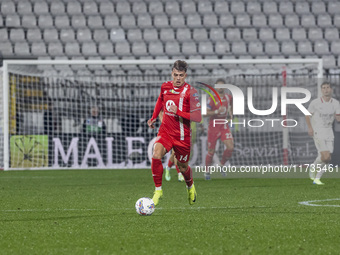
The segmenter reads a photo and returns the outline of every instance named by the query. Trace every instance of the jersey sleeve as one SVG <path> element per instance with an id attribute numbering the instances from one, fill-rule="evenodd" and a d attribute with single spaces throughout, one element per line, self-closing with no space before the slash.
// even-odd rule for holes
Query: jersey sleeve
<path id="1" fill-rule="evenodd" d="M 201 110 L 201 105 L 199 99 L 198 93 L 196 89 L 192 88 L 190 91 L 190 99 L 189 97 L 190 103 L 190 112 L 192 112 L 196 111 Z"/>
<path id="2" fill-rule="evenodd" d="M 215 110 L 216 108 L 216 107 L 213 100 L 209 97 L 209 98 L 207 102 L 207 108 L 210 110 Z"/>
<path id="3" fill-rule="evenodd" d="M 157 100 L 154 110 L 152 117 L 152 120 L 157 118 L 160 112 L 163 108 L 163 85 L 162 85 L 160 94 Z"/>
<path id="4" fill-rule="evenodd" d="M 228 94 L 230 107 L 232 107 L 233 103 L 233 99 L 232 95 Z"/>
<path id="5" fill-rule="evenodd" d="M 185 119 L 196 122 L 201 122 L 202 118 L 201 113 L 201 106 L 198 95 L 197 90 L 193 88 L 191 88 L 189 92 L 187 92 L 185 101 L 189 107 L 189 112 L 184 112 L 178 109 L 177 110 L 176 115 L 177 115 Z"/>
<path id="6" fill-rule="evenodd" d="M 340 116 L 340 104 L 338 100 L 336 104 L 335 114 L 338 116 Z"/>
<path id="7" fill-rule="evenodd" d="M 314 113 L 316 109 L 315 110 L 316 105 L 316 101 L 314 99 L 310 104 L 308 108 L 308 110 L 312 115 Z"/>

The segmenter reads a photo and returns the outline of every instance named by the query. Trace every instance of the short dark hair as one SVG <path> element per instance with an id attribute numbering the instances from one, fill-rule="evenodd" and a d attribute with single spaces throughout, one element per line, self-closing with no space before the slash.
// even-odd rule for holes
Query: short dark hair
<path id="1" fill-rule="evenodd" d="M 176 60 L 178 61 L 174 62 L 172 69 L 172 70 L 175 69 L 179 71 L 182 71 L 187 72 L 188 64 L 184 61 L 180 60 Z"/>
<path id="2" fill-rule="evenodd" d="M 328 86 L 332 87 L 330 83 L 331 82 L 326 81 L 322 83 L 321 86 L 322 87 L 324 85 L 330 85 Z"/>
<path id="3" fill-rule="evenodd" d="M 226 80 L 222 78 L 220 78 L 216 80 L 216 84 L 219 83 L 221 83 L 226 84 Z"/>

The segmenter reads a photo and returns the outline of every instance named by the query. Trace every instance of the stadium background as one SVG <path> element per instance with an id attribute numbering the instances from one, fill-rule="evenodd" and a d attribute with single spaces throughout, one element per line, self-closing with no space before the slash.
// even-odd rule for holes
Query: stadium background
<path id="1" fill-rule="evenodd" d="M 324 78 L 333 84 L 335 97 L 339 97 L 339 85 L 340 43 L 339 36 L 340 14 L 340 4 L 336 1 L 151 1 L 35 1 L 1 1 L 0 32 L 0 51 L 4 59 L 106 60 L 111 59 L 235 59 L 322 58 L 324 62 Z M 99 65 L 84 69 L 61 66 L 42 66 L 36 70 L 26 72 L 31 78 L 20 74 L 16 76 L 16 83 L 11 87 L 16 95 L 10 106 L 10 134 L 20 136 L 12 139 L 21 139 L 20 135 L 47 135 L 49 149 L 44 152 L 48 156 L 48 160 L 37 160 L 36 166 L 57 166 L 54 157 L 53 138 L 60 138 L 65 150 L 73 137 L 80 137 L 83 121 L 89 113 L 90 105 L 100 105 L 101 115 L 107 124 L 107 136 L 114 137 L 112 167 L 149 166 L 147 151 L 148 143 L 155 135 L 146 128 L 145 122 L 151 115 L 158 93 L 159 81 L 170 79 L 169 65 L 146 68 L 134 66 L 122 66 L 113 70 Z M 215 77 L 225 75 L 216 71 L 214 65 L 191 68 L 188 75 L 195 77 L 203 74 L 212 78 L 208 82 L 213 83 Z M 273 158 L 262 157 L 260 162 L 256 161 L 255 156 L 247 162 L 247 156 L 235 163 L 241 164 L 281 162 L 277 155 Z M 249 133 L 239 135 L 245 136 L 254 143 L 260 143 L 268 133 L 253 134 Z M 22 162 L 18 150 L 11 148 L 11 167 L 19 166 L 14 162 Z M 91 77 L 100 77 L 102 80 L 113 75 L 118 80 L 104 85 Z M 44 113 L 53 107 L 53 124 L 44 122 Z M 126 137 L 142 137 L 146 141 L 142 145 L 137 141 L 127 141 Z M 154 76 L 154 82 L 150 90 L 150 84 L 139 82 L 145 78 Z M 104 141 L 99 141 L 103 159 L 107 156 Z M 339 132 L 336 131 L 335 154 L 339 151 Z M 301 164 L 307 157 L 299 159 L 297 155 L 291 162 Z M 141 154 L 137 149 L 128 152 L 128 147 L 143 146 Z M 256 83 L 256 79 L 252 80 L 250 70 L 243 70 L 250 78 L 250 84 Z M 306 85 L 316 97 L 315 85 Z M 59 166 L 71 166 L 75 162 L 60 162 Z M 72 74 L 76 82 L 61 78 Z M 272 82 L 280 83 L 280 71 Z M 38 78 L 34 83 L 34 72 L 46 78 Z M 79 155 L 84 153 L 86 145 L 79 147 Z M 281 148 L 281 139 L 271 141 Z M 308 146 L 313 147 L 313 141 L 309 139 Z M 314 150 L 307 159 L 312 161 Z M 128 78 L 129 82 L 116 82 Z M 339 131 L 339 124 L 334 129 Z M 295 142 L 294 135 L 290 141 Z"/>

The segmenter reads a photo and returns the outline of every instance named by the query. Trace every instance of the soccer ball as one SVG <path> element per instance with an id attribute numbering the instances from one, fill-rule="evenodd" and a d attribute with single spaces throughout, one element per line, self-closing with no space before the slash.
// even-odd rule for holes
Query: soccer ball
<path id="1" fill-rule="evenodd" d="M 147 197 L 141 197 L 143 198 L 138 199 L 135 205 L 136 211 L 139 215 L 148 215 L 146 216 L 152 215 L 155 209 L 155 207 L 154 203 L 152 199 Z"/>

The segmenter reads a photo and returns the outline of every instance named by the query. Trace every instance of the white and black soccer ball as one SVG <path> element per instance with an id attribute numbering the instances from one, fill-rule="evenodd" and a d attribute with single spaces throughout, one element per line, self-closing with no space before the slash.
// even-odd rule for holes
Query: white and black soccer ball
<path id="1" fill-rule="evenodd" d="M 145 215 L 147 216 L 152 215 L 155 209 L 155 205 L 152 199 L 147 197 L 143 197 L 139 199 L 138 199 L 135 205 L 136 211 L 139 215 Z"/>

